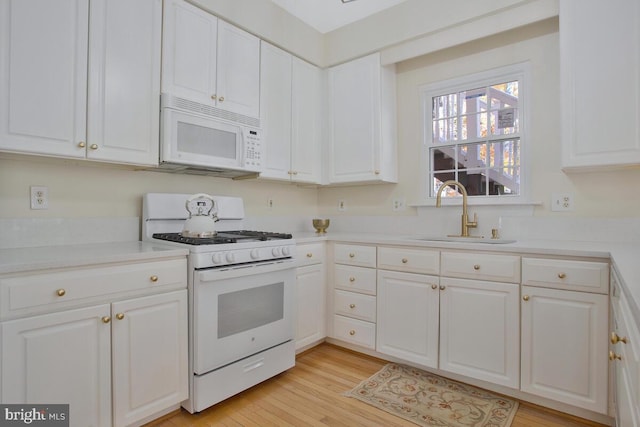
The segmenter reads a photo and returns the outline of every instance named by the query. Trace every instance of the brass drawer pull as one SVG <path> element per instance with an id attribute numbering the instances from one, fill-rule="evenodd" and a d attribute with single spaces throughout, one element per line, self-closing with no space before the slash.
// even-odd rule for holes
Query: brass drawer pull
<path id="1" fill-rule="evenodd" d="M 480 269 L 480 265 L 479 264 L 475 264 L 473 267 L 476 271 Z"/>
<path id="2" fill-rule="evenodd" d="M 106 324 L 110 323 L 111 319 L 109 316 L 105 316 L 101 318 L 102 322 Z"/>
<path id="3" fill-rule="evenodd" d="M 313 254 L 312 253 L 308 253 L 305 255 L 309 258 L 312 258 Z"/>
<path id="4" fill-rule="evenodd" d="M 557 275 L 559 279 L 563 279 L 566 278 L 566 274 L 563 272 L 559 273 L 557 274 L 559 275 Z"/>
<path id="5" fill-rule="evenodd" d="M 627 337 L 619 337 L 615 332 L 611 332 L 610 339 L 611 344 L 616 344 L 619 342 L 626 344 L 628 343 L 628 341 Z"/>
<path id="6" fill-rule="evenodd" d="M 406 258 L 404 258 L 400 261 L 404 264 L 406 264 L 408 261 L 408 259 Z"/>
<path id="7" fill-rule="evenodd" d="M 609 360 L 613 361 L 616 360 L 622 360 L 622 359 L 621 355 L 619 355 L 613 352 L 614 351 L 609 351 Z"/>
<path id="8" fill-rule="evenodd" d="M 355 280 L 355 277 L 350 277 L 349 280 L 351 282 L 355 282 L 356 278 Z"/>
<path id="9" fill-rule="evenodd" d="M 443 291 L 447 288 L 443 285 L 440 285 L 439 289 Z"/>
<path id="10" fill-rule="evenodd" d="M 352 258 L 356 257 L 355 256 L 355 254 L 353 253 L 349 253 L 349 257 Z"/>
<path id="11" fill-rule="evenodd" d="M 77 144 L 79 148 L 84 148 L 86 147 L 86 143 L 83 141 L 81 141 Z"/>
<path id="12" fill-rule="evenodd" d="M 154 275 L 150 276 L 150 281 L 153 282 L 157 282 L 158 280 L 158 276 Z"/>
<path id="13" fill-rule="evenodd" d="M 64 296 L 66 294 L 66 290 L 64 289 L 58 289 L 56 292 L 56 294 L 60 297 Z"/>
<path id="14" fill-rule="evenodd" d="M 357 306 L 356 305 L 352 303 L 348 306 L 352 309 L 353 309 Z"/>
<path id="15" fill-rule="evenodd" d="M 353 336 L 354 334 L 355 336 L 356 331 L 354 330 L 350 330 L 349 333 L 349 335 Z"/>
<path id="16" fill-rule="evenodd" d="M 431 287 L 434 291 L 435 290 L 438 288 L 438 285 L 434 284 L 432 284 Z"/>
<path id="17" fill-rule="evenodd" d="M 527 295 L 525 295 L 521 298 L 525 301 L 529 301 L 530 297 Z"/>
<path id="18" fill-rule="evenodd" d="M 125 316 L 124 313 L 118 313 L 117 315 L 116 313 L 116 317 L 119 321 L 120 320 L 124 319 Z"/>
<path id="19" fill-rule="evenodd" d="M 96 144 L 91 144 L 90 147 L 92 150 L 96 150 L 98 149 L 98 145 Z"/>

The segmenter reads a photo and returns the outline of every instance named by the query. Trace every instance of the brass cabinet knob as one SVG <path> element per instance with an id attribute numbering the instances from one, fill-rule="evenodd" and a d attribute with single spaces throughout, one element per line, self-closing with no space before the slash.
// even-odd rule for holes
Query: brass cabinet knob
<path id="1" fill-rule="evenodd" d="M 125 316 L 124 313 L 117 313 L 116 316 L 117 319 L 120 320 L 124 319 Z"/>
<path id="2" fill-rule="evenodd" d="M 435 290 L 438 288 L 438 285 L 434 284 L 432 284 L 431 287 L 434 291 Z"/>
<path id="3" fill-rule="evenodd" d="M 355 254 L 353 253 L 349 253 L 349 257 L 352 258 L 356 257 L 355 256 Z"/>
<path id="4" fill-rule="evenodd" d="M 480 269 L 480 265 L 479 264 L 475 264 L 473 267 L 476 271 Z"/>
<path id="5" fill-rule="evenodd" d="M 305 255 L 309 258 L 312 258 L 313 254 L 312 253 L 308 253 Z"/>
<path id="6" fill-rule="evenodd" d="M 563 279 L 566 277 L 566 274 L 562 272 L 557 274 L 558 278 Z"/>
<path id="7" fill-rule="evenodd" d="M 404 258 L 400 261 L 404 264 L 406 264 L 408 261 L 408 259 L 406 258 Z"/>
<path id="8" fill-rule="evenodd" d="M 98 145 L 96 144 L 91 144 L 90 147 L 92 150 L 96 150 L 98 149 Z"/>
<path id="9" fill-rule="evenodd" d="M 613 361 L 616 360 L 622 360 L 622 359 L 621 355 L 619 355 L 613 352 L 614 351 L 609 351 L 609 360 Z"/>
<path id="10" fill-rule="evenodd" d="M 83 141 L 81 141 L 77 144 L 79 148 L 84 148 L 86 147 L 86 143 Z"/>
<path id="11" fill-rule="evenodd" d="M 527 295 L 525 295 L 521 298 L 525 301 L 529 301 L 530 297 Z"/>
<path id="12" fill-rule="evenodd" d="M 349 335 L 353 336 L 354 334 L 355 336 L 356 331 L 354 330 L 350 330 L 349 333 Z"/>
<path id="13" fill-rule="evenodd" d="M 112 319 L 108 316 L 105 316 L 101 318 L 102 322 L 106 324 L 110 322 L 111 320 Z"/>
<path id="14" fill-rule="evenodd" d="M 627 337 L 619 337 L 615 332 L 611 332 L 610 339 L 611 344 L 616 344 L 619 342 L 626 344 L 628 343 L 628 341 Z"/>
<path id="15" fill-rule="evenodd" d="M 216 94 L 212 94 L 214 95 L 211 95 L 211 99 L 215 101 L 217 98 Z"/>
<path id="16" fill-rule="evenodd" d="M 350 282 L 354 282 L 356 280 L 355 277 L 350 277 L 349 280 Z"/>
<path id="17" fill-rule="evenodd" d="M 379 175 L 380 173 L 380 171 L 379 170 L 375 170 L 374 173 L 375 175 Z"/>
<path id="18" fill-rule="evenodd" d="M 352 303 L 348 306 L 352 309 L 353 309 L 357 306 L 356 305 Z"/>
<path id="19" fill-rule="evenodd" d="M 66 294 L 66 290 L 64 289 L 58 289 L 56 292 L 56 294 L 60 297 L 64 296 Z"/>
<path id="20" fill-rule="evenodd" d="M 153 282 L 157 282 L 158 280 L 158 276 L 154 275 L 150 276 L 150 281 Z"/>
<path id="21" fill-rule="evenodd" d="M 298 173 L 297 171 L 293 171 L 293 175 L 295 176 L 299 174 Z"/>
<path id="22" fill-rule="evenodd" d="M 218 100 L 221 102 L 225 101 L 224 100 L 224 97 L 222 96 L 220 96 Z"/>
<path id="23" fill-rule="evenodd" d="M 441 290 L 445 290 L 447 288 L 443 285 L 440 285 L 439 289 Z"/>

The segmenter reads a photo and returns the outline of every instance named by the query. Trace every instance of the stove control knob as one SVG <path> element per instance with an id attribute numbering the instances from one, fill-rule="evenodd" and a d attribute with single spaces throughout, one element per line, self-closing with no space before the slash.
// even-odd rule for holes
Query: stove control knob
<path id="1" fill-rule="evenodd" d="M 231 263 L 235 262 L 235 256 L 232 252 L 226 254 L 226 258 L 227 262 Z"/>
<path id="2" fill-rule="evenodd" d="M 220 253 L 214 253 L 212 256 L 212 262 L 215 264 L 221 264 L 223 260 L 222 259 L 222 254 Z"/>
<path id="3" fill-rule="evenodd" d="M 250 255 L 251 259 L 255 260 L 259 259 L 260 255 L 260 253 L 258 249 L 252 249 L 250 253 Z"/>
<path id="4" fill-rule="evenodd" d="M 286 246 L 282 248 L 282 254 L 285 256 L 290 256 L 291 253 L 289 247 Z"/>
<path id="5" fill-rule="evenodd" d="M 274 257 L 278 257 L 281 256 L 281 249 L 278 247 L 274 247 L 272 250 L 272 254 Z"/>

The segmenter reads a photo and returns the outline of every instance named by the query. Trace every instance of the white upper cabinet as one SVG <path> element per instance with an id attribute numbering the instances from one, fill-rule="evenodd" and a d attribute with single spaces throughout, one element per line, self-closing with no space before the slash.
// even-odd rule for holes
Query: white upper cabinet
<path id="1" fill-rule="evenodd" d="M 154 165 L 158 163 L 159 99 L 162 0 L 148 0 L 132 3 L 125 0 L 93 0 L 89 9 L 89 0 L 19 1 L 1 1 L 0 18 L 2 31 L 0 57 L 0 149 L 17 152 L 92 159 L 123 163 Z"/>
<path id="2" fill-rule="evenodd" d="M 317 67 L 307 63 L 272 45 L 262 41 L 261 54 L 260 109 L 264 143 L 264 169 L 261 173 L 261 178 L 288 180 L 296 182 L 319 184 L 321 180 L 321 167 L 322 103 L 323 71 Z"/>
<path id="3" fill-rule="evenodd" d="M 560 32 L 563 168 L 570 169 L 609 168 L 640 164 L 640 3 L 636 0 L 618 0 L 613 7 L 611 3 L 594 0 L 580 1 L 560 0 Z"/>
<path id="4" fill-rule="evenodd" d="M 86 140 L 87 57 L 89 0 L 40 1 L 4 0 L 0 4 L 0 149 L 13 151 L 77 157 L 85 157 L 86 150 L 77 146 Z"/>
<path id="5" fill-rule="evenodd" d="M 260 67 L 260 39 L 217 18 L 211 14 L 182 0 L 168 0 L 165 5 L 164 18 L 162 91 L 223 110 L 258 119 L 259 115 Z"/>
<path id="6" fill-rule="evenodd" d="M 395 71 L 393 67 L 381 67 L 380 62 L 380 54 L 376 53 L 329 69 L 329 173 L 329 183 L 386 182 L 397 182 Z"/>

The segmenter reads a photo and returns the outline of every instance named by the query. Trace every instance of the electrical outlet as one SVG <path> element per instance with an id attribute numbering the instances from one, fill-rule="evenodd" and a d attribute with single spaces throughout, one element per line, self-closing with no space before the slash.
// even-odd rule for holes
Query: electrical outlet
<path id="1" fill-rule="evenodd" d="M 393 211 L 404 211 L 406 208 L 406 203 L 404 198 L 400 198 L 402 199 L 394 199 L 392 205 Z"/>
<path id="2" fill-rule="evenodd" d="M 574 211 L 574 199 L 572 194 L 566 193 L 552 193 L 551 210 L 554 211 Z"/>
<path id="3" fill-rule="evenodd" d="M 341 199 L 342 200 L 338 200 L 338 204 L 337 207 L 338 211 L 346 211 L 347 209 L 346 201 Z"/>
<path id="4" fill-rule="evenodd" d="M 48 188 L 43 186 L 30 186 L 30 206 L 32 210 L 41 210 L 48 209 Z"/>

